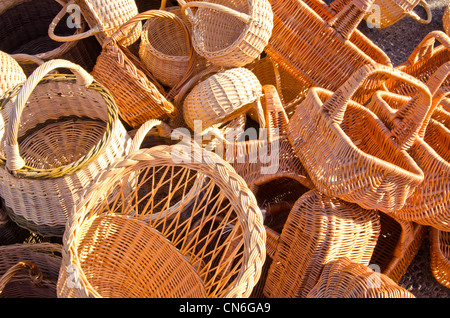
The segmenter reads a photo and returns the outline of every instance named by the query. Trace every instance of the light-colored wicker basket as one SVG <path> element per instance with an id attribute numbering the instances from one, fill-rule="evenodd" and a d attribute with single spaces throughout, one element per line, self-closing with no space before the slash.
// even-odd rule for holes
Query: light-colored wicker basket
<path id="1" fill-rule="evenodd" d="M 261 105 L 262 87 L 256 76 L 249 70 L 242 67 L 223 70 L 210 76 L 196 85 L 187 95 L 183 103 L 183 114 L 186 124 L 192 129 L 194 129 L 195 121 L 200 121 L 203 129 L 209 128 L 214 125 L 226 123 L 247 112 L 252 108 L 256 109 L 261 128 L 265 128 L 265 121 Z"/>
<path id="2" fill-rule="evenodd" d="M 48 33 L 51 39 L 60 42 L 71 42 L 80 40 L 89 37 L 94 36 L 102 46 L 105 39 L 110 36 L 126 22 L 138 14 L 138 10 L 134 0 L 70 0 L 54 18 L 48 28 Z M 65 36 L 56 35 L 55 32 L 56 27 L 67 12 L 74 7 L 79 10 L 78 14 L 81 14 L 88 24 L 90 29 L 84 32 L 75 35 Z M 125 46 L 129 46 L 135 42 L 140 38 L 142 30 L 142 23 L 136 23 L 131 29 L 127 30 L 127 34 L 122 37 L 120 44 Z"/>
<path id="3" fill-rule="evenodd" d="M 434 228 L 430 228 L 430 267 L 433 275 L 436 280 L 442 285 L 450 289 L 450 232 L 442 231 L 438 230 Z"/>
<path id="4" fill-rule="evenodd" d="M 264 295 L 270 298 L 291 297 L 304 298 L 317 282 L 324 266 L 329 261 L 345 256 L 357 262 L 368 265 L 380 231 L 380 224 L 378 212 L 366 210 L 353 203 L 349 203 L 336 198 L 332 198 L 322 194 L 316 190 L 310 190 L 304 194 L 296 201 L 280 234 L 267 227 L 267 250 L 272 260 L 264 288 Z"/>
<path id="5" fill-rule="evenodd" d="M 185 150 L 179 146 L 159 146 L 134 152 L 114 164 L 104 171 L 86 192 L 76 209 L 63 239 L 63 263 L 58 282 L 58 297 L 247 297 L 258 279 L 265 256 L 265 234 L 261 212 L 257 206 L 255 198 L 241 177 L 236 174 L 231 166 L 217 156 L 195 144 L 184 144 Z M 67 267 L 77 271 L 79 279 L 74 282 L 78 288 L 68 288 Z"/>
<path id="6" fill-rule="evenodd" d="M 324 268 L 319 280 L 312 290 L 308 293 L 307 298 L 416 298 L 412 293 L 402 287 L 385 275 L 374 270 L 369 266 L 356 262 L 347 257 L 343 257 L 329 262 L 325 264 Z"/>
<path id="7" fill-rule="evenodd" d="M 28 243 L 24 244 L 16 244 L 0 246 L 0 298 L 57 298 L 56 288 L 59 272 L 62 262 L 61 253 L 62 245 L 53 243 Z"/>
<path id="8" fill-rule="evenodd" d="M 431 105 L 431 95 L 427 86 L 416 79 L 395 69 L 378 64 L 362 66 L 336 93 L 316 87 L 310 89 L 305 100 L 298 107 L 288 126 L 288 137 L 295 151 L 317 189 L 330 196 L 335 196 L 349 202 L 354 202 L 367 209 L 376 209 L 388 213 L 400 209 L 414 190 L 424 179 L 423 172 L 406 151 L 412 144 L 419 133 L 420 128 Z M 402 109 L 402 125 L 391 129 L 381 122 L 376 115 L 364 106 L 351 100 L 352 96 L 368 77 L 375 74 L 383 74 L 390 78 L 401 80 L 417 87 L 416 97 Z"/>
<path id="9" fill-rule="evenodd" d="M 272 36 L 265 51 L 274 61 L 287 70 L 290 74 L 303 83 L 310 83 L 310 86 L 316 86 L 335 91 L 355 72 L 363 65 L 377 63 L 392 66 L 389 57 L 378 47 L 360 32 L 356 28 L 373 1 L 369 0 L 360 1 L 356 0 L 347 0 L 343 9 L 336 13 L 322 1 L 316 0 L 270 0 L 274 15 L 274 27 Z"/>
<path id="10" fill-rule="evenodd" d="M 271 6 L 268 0 L 225 0 L 191 1 L 177 0 L 184 14 L 187 14 L 192 24 L 192 30 L 193 44 L 197 53 L 205 58 L 213 64 L 229 68 L 242 67 L 247 64 L 258 58 L 266 46 L 272 34 L 273 22 L 273 16 Z M 190 8 L 197 8 L 194 14 Z"/>
<path id="11" fill-rule="evenodd" d="M 12 57 L 8 54 L 4 52 L 0 51 L 0 96 L 4 94 L 7 90 L 12 88 L 18 84 L 25 82 L 26 76 L 23 70 L 18 62 Z"/>
<path id="12" fill-rule="evenodd" d="M 16 223 L 44 236 L 62 236 L 68 217 L 82 190 L 92 181 L 96 174 L 106 168 L 113 160 L 125 154 L 130 146 L 131 140 L 119 119 L 118 112 L 111 95 L 82 68 L 68 61 L 55 59 L 47 62 L 37 68 L 26 82 L 6 92 L 0 104 L 2 122 L 0 126 L 1 145 L 0 152 L 0 175 L 1 181 L 0 194 L 5 201 L 6 211 Z M 71 70 L 75 75 L 60 74 L 46 75 L 57 68 L 65 68 Z"/>
<path id="13" fill-rule="evenodd" d="M 120 40 L 129 28 L 147 19 L 157 16 L 164 16 L 168 18 L 179 19 L 172 13 L 161 10 L 150 10 L 137 15 L 124 24 L 110 37 L 104 42 L 103 49 L 91 74 L 110 91 L 114 98 L 118 107 L 121 118 L 129 125 L 133 128 L 137 128 L 150 119 L 163 119 L 169 117 L 176 117 L 178 113 L 177 109 L 173 104 L 173 98 L 184 83 L 191 75 L 195 64 L 191 63 L 192 66 L 185 75 L 184 79 L 167 93 L 163 87 L 151 73 L 146 68 L 140 59 L 129 50 L 120 44 Z"/>

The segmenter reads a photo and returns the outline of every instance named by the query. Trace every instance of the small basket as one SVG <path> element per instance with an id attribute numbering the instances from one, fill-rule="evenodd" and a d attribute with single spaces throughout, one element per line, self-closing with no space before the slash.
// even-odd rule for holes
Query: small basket
<path id="1" fill-rule="evenodd" d="M 62 42 L 73 42 L 93 36 L 97 39 L 99 44 L 103 45 L 104 40 L 111 35 L 130 19 L 138 14 L 138 9 L 134 0 L 70 0 L 54 18 L 48 27 L 48 34 L 53 41 Z M 56 27 L 67 12 L 75 9 L 81 14 L 89 25 L 90 29 L 84 32 L 68 36 L 54 34 Z M 130 46 L 140 38 L 142 30 L 142 23 L 136 23 L 134 27 L 126 32 L 129 32 L 122 37 L 120 44 L 124 46 Z"/>
<path id="2" fill-rule="evenodd" d="M 0 246 L 0 298 L 57 298 L 56 288 L 59 272 L 61 265 L 61 245 L 53 243 L 28 243 L 24 244 L 14 244 L 6 246 Z"/>
<path id="3" fill-rule="evenodd" d="M 244 182 L 233 170 L 231 166 L 212 153 L 195 144 L 186 144 L 173 146 L 157 146 L 150 149 L 141 149 L 119 160 L 97 178 L 78 205 L 64 236 L 63 263 L 58 282 L 58 297 L 248 297 L 260 276 L 261 268 L 265 258 L 265 234 L 262 217 L 253 195 Z M 77 288 L 68 288 L 68 267 L 80 274 L 75 282 Z"/>
<path id="4" fill-rule="evenodd" d="M 204 57 L 213 64 L 228 68 L 233 68 L 242 67 L 251 62 L 260 56 L 267 44 L 272 34 L 273 22 L 273 15 L 271 6 L 268 0 L 235 0 L 231 1 L 225 0 L 195 1 L 190 1 L 178 0 L 183 13 L 187 14 L 192 26 L 192 36 L 194 48 L 199 55 Z M 194 15 L 191 10 L 192 6 L 193 7 L 197 8 Z"/>
<path id="5" fill-rule="evenodd" d="M 350 202 L 354 202 L 367 209 L 377 209 L 386 213 L 392 212 L 402 208 L 406 200 L 424 179 L 423 172 L 406 151 L 418 135 L 420 127 L 431 105 L 431 95 L 426 85 L 406 74 L 394 69 L 378 64 L 364 66 L 357 72 L 335 93 L 315 86 L 309 90 L 306 98 L 298 107 L 288 126 L 288 137 L 295 151 L 317 189 L 326 194 Z M 352 96 L 367 78 L 376 74 L 395 78 L 416 86 L 418 91 L 411 103 L 407 103 L 401 113 L 405 118 L 398 118 L 404 124 L 390 130 L 365 106 L 351 100 Z"/>
<path id="6" fill-rule="evenodd" d="M 433 275 L 436 280 L 442 285 L 450 289 L 450 232 L 442 231 L 432 228 L 430 230 L 430 267 Z"/>
<path id="7" fill-rule="evenodd" d="M 340 257 L 348 257 L 354 261 L 365 265 L 369 264 L 380 230 L 379 212 L 366 210 L 353 203 L 349 203 L 336 198 L 328 197 L 313 189 L 307 192 L 296 201 L 280 234 L 267 227 L 267 250 L 272 260 L 264 288 L 264 296 L 271 298 L 289 297 L 304 298 L 317 282 L 323 268 L 326 263 Z"/>
<path id="8" fill-rule="evenodd" d="M 374 270 L 369 266 L 355 262 L 347 257 L 343 257 L 329 262 L 323 267 L 323 271 L 317 283 L 314 287 L 305 298 L 416 298 L 413 294 L 402 287 L 385 275 Z"/>
<path id="9" fill-rule="evenodd" d="M 118 116 L 117 108 L 110 94 L 85 71 L 79 66 L 68 61 L 55 59 L 39 66 L 26 82 L 6 92 L 0 102 L 0 111 L 4 122 L 0 127 L 1 144 L 0 161 L 1 195 L 5 201 L 5 209 L 12 220 L 21 226 L 44 236 L 62 236 L 68 217 L 82 190 L 89 184 L 98 172 L 103 170 L 116 158 L 125 154 L 130 145 L 130 139 Z M 73 71 L 75 75 L 60 74 L 46 75 L 59 67 Z"/>
<path id="10" fill-rule="evenodd" d="M 18 62 L 12 57 L 8 54 L 4 52 L 0 51 L 0 70 L 1 68 L 0 77 L 0 96 L 4 94 L 8 90 L 12 88 L 18 84 L 25 82 L 26 76 L 23 70 Z"/>
<path id="11" fill-rule="evenodd" d="M 270 0 L 274 16 L 274 27 L 272 36 L 265 50 L 272 59 L 302 83 L 309 83 L 309 86 L 315 86 L 334 91 L 338 89 L 351 75 L 364 65 L 376 63 L 392 66 L 389 57 L 378 47 L 360 32 L 356 28 L 374 0 L 348 0 L 340 11 L 334 15 L 333 10 L 322 1 L 314 0 Z"/>
<path id="12" fill-rule="evenodd" d="M 180 21 L 180 26 L 185 27 L 185 32 L 189 33 L 189 31 L 181 19 L 176 16 L 172 13 L 161 10 L 151 10 L 139 14 L 134 17 L 121 26 L 115 33 L 104 42 L 103 49 L 91 74 L 111 92 L 118 106 L 121 118 L 129 125 L 133 128 L 137 128 L 150 119 L 164 119 L 168 117 L 176 117 L 178 112 L 177 108 L 172 103 L 174 97 L 184 82 L 191 76 L 195 63 L 190 63 L 191 66 L 185 75 L 185 79 L 167 93 L 162 86 L 151 73 L 146 68 L 138 57 L 129 50 L 119 44 L 121 39 L 128 29 L 143 21 L 156 16 L 163 16 L 169 19 Z M 194 58 L 194 52 L 192 48 L 190 58 Z"/>

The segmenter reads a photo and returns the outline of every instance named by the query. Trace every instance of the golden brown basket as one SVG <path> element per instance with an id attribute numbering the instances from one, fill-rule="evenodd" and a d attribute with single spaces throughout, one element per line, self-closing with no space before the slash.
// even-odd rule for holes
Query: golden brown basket
<path id="1" fill-rule="evenodd" d="M 427 84 L 433 97 L 432 105 L 423 123 L 418 136 L 408 151 L 411 157 L 417 164 L 424 174 L 424 179 L 407 199 L 403 207 L 393 212 L 394 216 L 399 219 L 437 228 L 444 231 L 450 231 L 449 217 L 450 219 L 450 151 L 448 145 L 450 145 L 450 126 L 446 126 L 432 117 L 432 115 L 444 96 L 450 94 L 448 87 L 441 87 L 450 72 L 450 61 L 440 67 L 428 80 Z M 377 92 L 367 106 L 372 111 L 387 125 L 395 127 L 395 121 L 405 104 L 410 102 L 411 98 L 387 92 Z M 439 116 L 442 121 L 445 114 L 449 114 L 441 110 Z M 447 117 L 445 121 L 449 121 L 450 117 Z"/>
<path id="2" fill-rule="evenodd" d="M 415 298 L 414 294 L 405 289 L 385 275 L 374 270 L 369 266 L 356 262 L 347 257 L 343 257 L 326 263 L 320 278 L 314 288 L 308 293 L 307 298 Z"/>
<path id="3" fill-rule="evenodd" d="M 450 232 L 441 231 L 431 227 L 430 232 L 430 267 L 434 277 L 439 283 L 448 288 L 450 288 Z"/>
<path id="4" fill-rule="evenodd" d="M 335 196 L 343 200 L 356 203 L 367 209 L 376 209 L 388 213 L 400 209 L 414 190 L 424 179 L 423 172 L 406 151 L 418 135 L 420 128 L 431 105 L 431 96 L 428 87 L 416 79 L 395 69 L 378 64 L 364 65 L 338 90 L 334 92 L 316 87 L 310 89 L 305 100 L 298 106 L 288 125 L 288 137 L 305 169 L 318 190 L 330 196 Z M 401 113 L 404 117 L 400 126 L 390 129 L 383 124 L 374 113 L 364 106 L 351 100 L 352 96 L 368 77 L 375 74 L 382 75 L 407 82 L 417 88 L 416 97 L 406 104 Z"/>
<path id="5" fill-rule="evenodd" d="M 128 29 L 145 20 L 157 16 L 175 20 L 182 20 L 172 13 L 161 10 L 150 10 L 137 15 L 124 24 L 110 37 L 104 42 L 103 49 L 91 74 L 110 91 L 114 98 L 119 109 L 121 118 L 129 125 L 133 128 L 137 128 L 150 119 L 162 119 L 168 117 L 176 117 L 178 111 L 172 102 L 174 97 L 182 85 L 191 75 L 195 64 L 191 62 L 191 66 L 186 74 L 184 79 L 167 93 L 162 86 L 150 72 L 146 68 L 142 63 L 140 59 L 129 50 L 119 44 L 121 39 Z M 194 56 L 193 48 L 190 57 Z M 181 23 L 179 24 L 186 28 L 185 24 Z M 189 29 L 184 31 L 189 33 Z"/>
<path id="6" fill-rule="evenodd" d="M 272 34 L 273 22 L 273 16 L 271 6 L 268 0 L 225 0 L 191 1 L 177 0 L 183 12 L 188 15 L 192 25 L 192 35 L 194 48 L 198 54 L 214 64 L 228 68 L 242 67 L 251 62 L 260 56 L 267 44 Z M 195 15 L 190 8 L 196 7 Z"/>
<path id="7" fill-rule="evenodd" d="M 70 0 L 54 18 L 48 27 L 48 34 L 53 41 L 64 42 L 71 42 L 80 40 L 89 37 L 94 36 L 102 46 L 104 40 L 111 35 L 130 19 L 138 14 L 138 9 L 134 0 Z M 88 24 L 90 29 L 84 32 L 68 36 L 54 34 L 56 27 L 67 12 L 75 9 L 77 14 L 81 14 Z M 129 46 L 135 42 L 140 38 L 142 30 L 142 23 L 136 23 L 131 30 L 127 30 L 127 34 L 122 37 L 120 44 L 125 46 Z"/>
<path id="8" fill-rule="evenodd" d="M 261 267 L 265 258 L 265 234 L 261 212 L 256 203 L 254 196 L 231 166 L 217 156 L 195 144 L 182 146 L 159 146 L 134 152 L 114 164 L 100 175 L 80 202 L 63 239 L 63 263 L 58 282 L 58 297 L 247 297 L 260 276 Z M 70 288 L 67 268 L 74 270 L 79 278 L 72 283 L 78 288 Z"/>
<path id="9" fill-rule="evenodd" d="M 8 54 L 4 52 L 0 51 L 0 70 L 1 68 L 0 77 L 0 96 L 4 94 L 8 89 L 12 88 L 18 84 L 25 82 L 26 76 L 23 70 L 18 62 L 12 57 Z"/>
<path id="10" fill-rule="evenodd" d="M 374 249 L 380 230 L 379 212 L 366 210 L 353 203 L 349 203 L 336 198 L 329 197 L 313 189 L 305 193 L 296 201 L 280 234 L 267 227 L 267 250 L 272 260 L 264 288 L 264 295 L 270 298 L 291 297 L 304 298 L 317 282 L 324 266 L 328 262 L 345 256 L 364 265 L 368 265 Z"/>
<path id="11" fill-rule="evenodd" d="M 183 105 L 183 114 L 186 124 L 193 130 L 197 120 L 203 126 L 202 130 L 218 124 L 224 124 L 247 112 L 252 108 L 256 109 L 261 128 L 265 128 L 265 121 L 261 105 L 262 87 L 256 76 L 249 70 L 243 67 L 226 69 L 213 74 L 193 87 L 184 100 Z"/>
<path id="12" fill-rule="evenodd" d="M 61 255 L 62 245 L 53 243 L 28 243 L 26 244 L 15 244 L 4 246 L 0 246 L 0 298 L 57 298 L 56 288 L 59 272 L 62 260 Z"/>
<path id="13" fill-rule="evenodd" d="M 20 225 L 44 236 L 62 236 L 68 216 L 82 191 L 93 179 L 98 172 L 106 168 L 113 160 L 125 154 L 130 145 L 130 139 L 118 116 L 117 108 L 110 94 L 84 70 L 79 66 L 68 61 L 55 59 L 47 62 L 37 68 L 26 82 L 6 92 L 0 104 L 0 108 L 3 121 L 0 127 L 1 144 L 0 159 L 1 196 L 5 201 L 6 211 L 13 221 Z M 45 75 L 58 68 L 70 69 L 76 75 L 59 74 Z"/>
<path id="14" fill-rule="evenodd" d="M 310 86 L 316 86 L 335 91 L 355 72 L 362 66 L 367 64 L 378 63 L 392 66 L 389 57 L 371 41 L 355 28 L 362 19 L 373 1 L 369 0 L 347 0 L 342 10 L 335 14 L 323 1 L 313 0 L 271 0 L 274 17 L 274 26 L 273 33 L 265 52 L 276 62 L 302 83 L 310 83 Z"/>

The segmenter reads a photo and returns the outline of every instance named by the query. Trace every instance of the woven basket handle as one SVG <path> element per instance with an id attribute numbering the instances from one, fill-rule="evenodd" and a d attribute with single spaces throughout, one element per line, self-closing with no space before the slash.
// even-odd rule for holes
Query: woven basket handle
<path id="1" fill-rule="evenodd" d="M 30 261 L 21 261 L 16 264 L 10 268 L 4 273 L 0 279 L 0 294 L 2 293 L 5 287 L 12 278 L 23 269 L 28 269 L 31 278 L 33 282 L 36 286 L 41 286 L 43 276 L 42 272 L 38 269 L 34 263 Z"/>
<path id="2" fill-rule="evenodd" d="M 154 119 L 150 119 L 139 127 L 132 141 L 130 149 L 130 153 L 134 152 L 140 149 L 142 143 L 149 132 L 149 131 L 155 127 L 158 129 L 159 136 L 164 137 L 170 138 L 172 129 L 169 125 L 159 120 Z"/>
<path id="3" fill-rule="evenodd" d="M 341 35 L 344 40 L 349 39 L 352 34 L 364 17 L 375 0 L 352 0 L 339 11 L 328 23 L 337 32 Z"/>
<path id="4" fill-rule="evenodd" d="M 68 36 L 60 36 L 55 34 L 56 27 L 67 12 L 70 6 L 75 4 L 75 0 L 70 0 L 55 17 L 49 26 L 48 33 L 49 37 L 53 40 L 59 42 L 69 42 L 76 41 L 90 37 L 102 32 L 102 28 L 98 25 L 94 28 L 87 30 L 87 31 Z"/>
<path id="5" fill-rule="evenodd" d="M 193 25 L 201 22 L 193 15 L 191 11 L 187 11 L 188 8 L 193 7 L 206 8 L 216 10 L 232 16 L 238 19 L 247 24 L 251 21 L 250 16 L 244 13 L 239 12 L 226 6 L 214 3 L 205 2 L 201 1 L 191 1 L 187 3 L 183 0 L 178 0 L 179 5 L 180 4 L 183 14 L 187 15 Z"/>
<path id="6" fill-rule="evenodd" d="M 408 59 L 408 63 L 412 65 L 416 63 L 420 60 L 429 58 L 433 55 L 434 49 L 435 40 L 437 40 L 448 49 L 450 49 L 450 38 L 445 33 L 441 31 L 436 30 L 427 34 L 424 38 L 419 44 L 413 51 Z"/>
<path id="7" fill-rule="evenodd" d="M 41 65 L 31 74 L 22 87 L 19 92 L 14 103 L 13 107 L 6 131 L 6 137 L 5 152 L 7 161 L 6 164 L 7 169 L 13 172 L 18 170 L 25 166 L 25 162 L 20 156 L 18 141 L 18 132 L 21 119 L 22 113 L 31 94 L 44 76 L 59 68 L 63 68 L 71 70 L 76 76 L 77 85 L 84 87 L 88 87 L 93 82 L 93 77 L 80 66 L 69 61 L 60 59 L 54 59 Z"/>
<path id="8" fill-rule="evenodd" d="M 423 24 L 429 24 L 432 20 L 432 13 L 429 4 L 424 0 L 420 0 L 419 4 L 426 12 L 427 19 L 423 19 L 417 15 L 417 13 L 410 11 L 406 13 L 408 16 L 414 19 Z"/>
<path id="9" fill-rule="evenodd" d="M 385 75 L 391 79 L 395 79 L 400 80 L 418 89 L 418 94 L 400 110 L 396 114 L 393 120 L 397 123 L 396 127 L 391 130 L 389 137 L 394 138 L 397 145 L 402 151 L 410 147 L 414 141 L 431 106 L 431 94 L 426 84 L 411 76 L 396 69 L 379 64 L 366 64 L 358 70 L 323 104 L 323 109 L 329 116 L 332 122 L 339 125 L 342 123 L 347 105 L 351 100 L 353 95 L 366 81 L 371 76 L 376 74 Z M 420 122 L 414 119 L 420 117 Z"/>
<path id="10" fill-rule="evenodd" d="M 279 95 L 277 89 L 272 85 L 263 85 L 263 89 L 265 101 L 265 107 L 263 107 L 264 115 L 268 132 L 267 137 L 268 142 L 271 143 L 274 137 L 274 131 L 277 130 L 279 135 L 283 135 L 287 130 L 287 125 L 289 121 L 288 117 L 285 111 Z"/>

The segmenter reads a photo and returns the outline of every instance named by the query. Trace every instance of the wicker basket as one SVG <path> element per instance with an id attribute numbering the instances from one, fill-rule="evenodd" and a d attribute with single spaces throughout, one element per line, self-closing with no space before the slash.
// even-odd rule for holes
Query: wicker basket
<path id="1" fill-rule="evenodd" d="M 185 146 L 184 150 L 175 146 L 159 146 L 134 152 L 114 164 L 98 177 L 79 204 L 64 237 L 63 264 L 58 282 L 58 297 L 247 297 L 260 276 L 261 267 L 265 258 L 265 234 L 262 217 L 254 196 L 242 180 L 228 164 L 212 153 L 204 150 L 194 144 Z M 79 279 L 74 282 L 78 288 L 67 287 L 68 278 L 67 267 L 77 271 Z M 130 189 L 130 180 L 135 186 Z"/>
<path id="2" fill-rule="evenodd" d="M 274 17 L 274 25 L 273 34 L 265 51 L 274 61 L 287 70 L 290 74 L 303 83 L 310 83 L 309 86 L 316 86 L 335 91 L 355 72 L 362 66 L 367 64 L 378 63 L 392 66 L 389 57 L 366 37 L 355 28 L 362 19 L 373 1 L 372 0 L 358 1 L 348 0 L 344 8 L 336 14 L 323 2 L 318 0 L 271 0 Z"/>
<path id="3" fill-rule="evenodd" d="M 381 273 L 387 276 L 394 281 L 398 283 L 406 272 L 409 266 L 418 252 L 428 232 L 428 227 L 414 223 L 397 219 L 386 213 L 380 212 L 381 231 L 371 259 L 370 264 L 378 266 Z"/>
<path id="4" fill-rule="evenodd" d="M 104 40 L 111 35 L 130 19 L 138 14 L 138 9 L 134 0 L 70 0 L 58 14 L 54 18 L 48 27 L 48 34 L 53 41 L 64 42 L 73 42 L 93 36 L 98 40 L 99 44 L 103 45 Z M 89 30 L 75 35 L 65 36 L 56 35 L 55 32 L 56 27 L 68 11 L 75 6 L 87 22 L 90 28 Z M 142 30 L 142 23 L 136 23 L 131 30 L 127 30 L 127 34 L 122 37 L 120 44 L 124 46 L 130 46 L 140 38 Z"/>
<path id="5" fill-rule="evenodd" d="M 12 57 L 8 54 L 0 51 L 0 96 L 4 94 L 8 89 L 12 88 L 18 84 L 25 82 L 26 76 L 21 67 L 19 63 Z"/>
<path id="6" fill-rule="evenodd" d="M 261 129 L 265 127 L 265 121 L 261 105 L 262 87 L 259 81 L 251 71 L 244 67 L 227 69 L 216 73 L 196 85 L 189 93 L 184 100 L 183 105 L 183 114 L 186 124 L 192 129 L 194 129 L 195 121 L 200 121 L 204 130 L 214 125 L 226 123 L 247 112 L 252 108 L 256 108 Z"/>
<path id="7" fill-rule="evenodd" d="M 387 276 L 381 273 L 376 272 L 369 266 L 361 264 L 352 260 L 347 257 L 344 257 L 328 262 L 324 267 L 319 280 L 312 290 L 308 293 L 307 298 L 415 298 L 414 294 L 401 287 Z"/>
<path id="8" fill-rule="evenodd" d="M 3 203 L 4 200 L 0 198 L 1 202 L 0 207 L 0 246 L 13 244 L 22 243 L 33 235 L 26 229 L 20 227 L 15 223 L 9 217 L 4 210 Z"/>
<path id="9" fill-rule="evenodd" d="M 75 42 L 66 43 L 62 43 L 54 41 L 48 36 L 48 27 L 55 15 L 59 12 L 66 2 L 61 0 L 5 0 L 0 2 L 0 50 L 12 55 L 21 53 L 34 56 L 45 61 L 58 58 L 69 60 L 79 65 L 88 70 L 92 68 L 98 55 L 102 49 L 94 38 L 94 42 L 89 39 Z M 86 27 L 86 23 L 82 18 L 80 28 L 72 29 L 65 25 L 58 26 L 58 32 L 65 35 L 80 34 Z M 30 68 L 24 64 L 22 66 L 26 75 L 30 75 L 35 68 L 35 64 L 29 64 Z"/>
<path id="10" fill-rule="evenodd" d="M 56 287 L 61 261 L 61 245 L 53 243 L 38 243 L 36 244 L 14 244 L 6 246 L 0 246 L 0 298 L 57 298 Z"/>
<path id="11" fill-rule="evenodd" d="M 442 231 L 432 228 L 430 230 L 430 267 L 433 275 L 436 280 L 445 287 L 450 288 L 450 232 Z"/>
<path id="12" fill-rule="evenodd" d="M 186 78 L 173 88 L 167 94 L 162 86 L 150 72 L 148 71 L 139 58 L 126 48 L 119 44 L 120 40 L 129 28 L 147 19 L 157 16 L 165 16 L 169 18 L 177 19 L 173 13 L 167 12 L 160 10 L 150 10 L 137 15 L 124 24 L 110 37 L 105 42 L 101 53 L 93 70 L 92 75 L 110 91 L 116 102 L 122 119 L 133 128 L 137 128 L 150 119 L 163 119 L 167 117 L 176 117 L 178 112 L 172 102 L 174 97 L 182 85 L 191 75 L 195 64 L 191 62 L 192 68 L 185 74 Z"/>
<path id="13" fill-rule="evenodd" d="M 450 5 L 447 5 L 447 6 L 444 11 L 443 18 L 442 16 L 443 28 L 444 30 L 447 35 L 450 35 Z"/>
<path id="14" fill-rule="evenodd" d="M 192 25 L 192 35 L 194 48 L 198 54 L 214 64 L 228 68 L 242 67 L 251 62 L 260 56 L 267 44 L 272 34 L 273 22 L 273 16 L 271 6 L 268 0 L 232 0 L 188 1 L 178 0 L 183 12 L 188 15 Z M 189 9 L 194 7 L 198 10 L 194 13 Z"/>
<path id="15" fill-rule="evenodd" d="M 0 104 L 1 114 L 4 121 L 0 127 L 1 141 L 0 162 L 1 166 L 0 173 L 1 183 L 0 192 L 5 201 L 6 211 L 14 222 L 44 236 L 62 236 L 67 219 L 83 188 L 89 184 L 98 172 L 106 168 L 113 160 L 125 154 L 130 145 L 130 139 L 118 116 L 117 109 L 110 94 L 85 71 L 78 66 L 68 61 L 55 59 L 39 66 L 24 84 L 6 92 Z M 57 68 L 65 68 L 71 70 L 75 75 L 60 74 L 44 76 Z"/>
<path id="16" fill-rule="evenodd" d="M 367 209 L 376 209 L 388 213 L 400 209 L 414 190 L 424 179 L 423 172 L 406 151 L 418 135 L 420 127 L 431 104 L 431 95 L 426 85 L 408 75 L 394 69 L 378 64 L 364 66 L 357 72 L 335 93 L 316 87 L 310 89 L 305 100 L 298 107 L 288 126 L 288 137 L 305 169 L 318 190 L 330 196 L 335 196 L 343 200 L 356 203 Z M 407 103 L 399 115 L 403 113 L 402 125 L 392 129 L 387 127 L 367 108 L 351 100 L 353 94 L 370 75 L 383 74 L 391 78 L 397 78 L 417 87 L 418 91 L 411 103 Z"/>
<path id="17" fill-rule="evenodd" d="M 272 264 L 269 270 L 263 293 L 269 298 L 291 297 L 304 298 L 317 282 L 324 265 L 329 261 L 346 256 L 356 262 L 368 265 L 374 249 L 380 230 L 380 223 L 377 211 L 368 211 L 353 203 L 348 203 L 336 198 L 327 197 L 316 190 L 310 190 L 296 201 L 280 234 L 266 227 L 268 237 L 267 242 L 267 250 L 272 259 Z"/>

